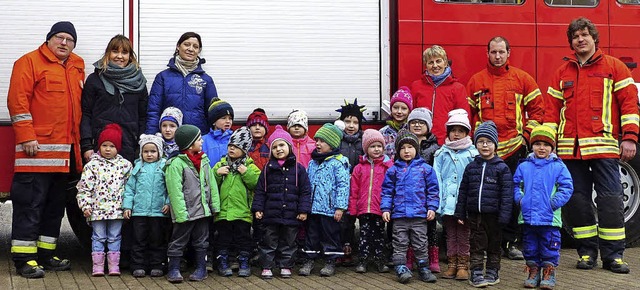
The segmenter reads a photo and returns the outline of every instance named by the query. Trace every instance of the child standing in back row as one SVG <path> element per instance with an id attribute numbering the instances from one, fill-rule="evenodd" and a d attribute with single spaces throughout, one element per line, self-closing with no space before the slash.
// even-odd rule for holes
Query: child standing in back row
<path id="1" fill-rule="evenodd" d="M 471 260 L 470 264 L 471 274 L 469 282 L 473 287 L 485 287 L 489 285 L 495 285 L 500 282 L 499 276 L 501 253 L 501 243 L 502 229 L 510 220 L 513 201 L 513 193 L 512 189 L 513 181 L 511 173 L 508 167 L 501 158 L 497 156 L 496 151 L 498 144 L 498 133 L 494 121 L 488 121 L 479 125 L 474 134 L 475 143 L 479 154 L 465 169 L 459 192 L 455 215 L 461 225 L 467 224 L 470 228 L 470 250 Z M 486 252 L 486 274 L 484 259 Z"/>
<path id="2" fill-rule="evenodd" d="M 89 162 L 84 167 L 80 181 L 76 185 L 78 192 L 76 196 L 78 205 L 93 228 L 92 241 L 92 259 L 93 263 L 92 276 L 104 276 L 105 248 L 105 242 L 108 250 L 107 255 L 109 276 L 120 276 L 119 268 L 121 237 L 121 229 L 123 221 L 122 201 L 126 183 L 132 168 L 132 164 L 118 154 L 122 143 L 122 128 L 116 124 L 107 124 L 100 134 L 98 139 L 99 149 L 98 154 L 93 154 Z"/>
<path id="3" fill-rule="evenodd" d="M 409 88 L 403 86 L 396 91 L 391 98 L 390 103 L 391 114 L 389 118 L 386 122 L 387 125 L 380 129 L 380 131 L 385 139 L 385 153 L 389 158 L 394 159 L 396 151 L 395 141 L 399 130 L 405 125 L 409 114 L 413 108 L 412 102 L 413 103 L 411 94 Z"/>
<path id="4" fill-rule="evenodd" d="M 520 205 L 521 211 L 518 220 L 519 224 L 523 224 L 523 252 L 526 262 L 528 276 L 524 283 L 525 288 L 553 289 L 556 283 L 556 268 L 559 262 L 559 252 L 561 245 L 560 229 L 562 226 L 561 207 L 569 201 L 573 191 L 573 181 L 565 164 L 552 152 L 555 146 L 556 135 L 553 129 L 545 125 L 539 125 L 532 130 L 530 140 L 533 151 L 518 167 L 514 176 L 514 202 Z"/>
<path id="5" fill-rule="evenodd" d="M 396 141 L 396 151 L 397 159 L 394 164 L 386 173 L 382 188 L 381 208 L 383 220 L 389 223 L 393 218 L 393 253 L 392 257 L 399 283 L 407 283 L 412 277 L 411 270 L 405 265 L 407 261 L 406 254 L 410 243 L 413 248 L 415 256 L 418 260 L 419 274 L 422 281 L 433 283 L 438 279 L 430 272 L 429 265 L 427 230 L 427 221 L 435 219 L 435 212 L 439 206 L 438 195 L 438 184 L 436 174 L 431 166 L 427 164 L 422 158 L 417 155 L 418 139 L 413 133 L 403 129 L 398 134 Z"/>
<path id="6" fill-rule="evenodd" d="M 358 218 L 360 227 L 359 256 L 359 260 L 355 271 L 358 273 L 366 273 L 368 263 L 375 262 L 378 272 L 388 272 L 389 270 L 383 258 L 384 242 L 384 230 L 385 224 L 382 218 L 382 212 L 380 211 L 381 189 L 386 171 L 393 165 L 393 161 L 388 156 L 384 155 L 384 139 L 382 135 L 379 131 L 371 129 L 366 129 L 363 134 L 362 146 L 366 154 L 360 157 L 360 163 L 355 166 L 351 176 L 349 207 L 349 211 L 353 216 Z"/>
<path id="7" fill-rule="evenodd" d="M 233 132 L 231 128 L 233 124 L 234 111 L 231 105 L 227 102 L 216 97 L 212 101 L 208 109 L 207 120 L 211 127 L 209 132 L 202 136 L 203 144 L 203 152 L 208 156 L 211 168 L 227 153 L 227 147 L 230 137 Z"/>
<path id="8" fill-rule="evenodd" d="M 167 107 L 162 113 L 160 120 L 160 132 L 156 134 L 163 138 L 163 146 L 162 150 L 164 154 L 162 157 L 170 158 L 180 153 L 177 145 L 175 142 L 175 133 L 178 127 L 182 126 L 183 115 L 179 108 L 173 107 Z"/>
<path id="9" fill-rule="evenodd" d="M 458 199 L 460 183 L 466 167 L 479 154 L 471 139 L 468 135 L 471 129 L 467 112 L 462 109 L 455 109 L 448 113 L 449 118 L 445 124 L 447 135 L 444 145 L 435 153 L 434 169 L 438 175 L 440 205 L 437 213 L 441 215 L 446 235 L 448 264 L 448 268 L 441 277 L 447 279 L 468 280 L 469 276 L 468 270 L 469 256 L 469 224 L 459 224 L 454 216 Z"/>
<path id="10" fill-rule="evenodd" d="M 308 136 L 308 117 L 306 112 L 302 110 L 294 110 L 288 115 L 287 125 L 287 129 L 293 139 L 293 152 L 296 156 L 298 162 L 306 168 L 308 168 L 310 160 L 312 159 L 312 153 L 316 148 L 316 144 L 314 140 Z"/>

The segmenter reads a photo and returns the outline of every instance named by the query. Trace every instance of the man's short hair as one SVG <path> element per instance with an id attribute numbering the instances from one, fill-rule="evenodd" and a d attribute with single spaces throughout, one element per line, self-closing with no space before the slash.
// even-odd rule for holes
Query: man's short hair
<path id="1" fill-rule="evenodd" d="M 491 51 L 490 50 L 490 44 L 491 42 L 495 42 L 499 43 L 500 42 L 504 42 L 506 47 L 506 50 L 509 51 L 510 51 L 510 45 L 507 39 L 501 36 L 495 36 L 497 37 L 493 37 L 487 44 L 487 52 Z"/>
<path id="2" fill-rule="evenodd" d="M 582 17 L 572 20 L 568 27 L 567 32 L 568 42 L 571 49 L 573 49 L 572 44 L 573 37 L 576 31 L 580 31 L 587 27 L 589 33 L 594 40 L 597 49 L 598 48 L 599 40 L 599 33 L 595 25 L 587 18 Z"/>

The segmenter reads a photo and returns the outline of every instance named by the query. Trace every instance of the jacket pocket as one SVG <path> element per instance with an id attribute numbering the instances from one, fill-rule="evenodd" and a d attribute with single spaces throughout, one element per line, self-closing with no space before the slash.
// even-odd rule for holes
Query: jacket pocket
<path id="1" fill-rule="evenodd" d="M 63 77 L 52 75 L 50 75 L 45 77 L 46 90 L 49 92 L 62 92 L 66 91 L 66 82 Z"/>
<path id="2" fill-rule="evenodd" d="M 53 131 L 53 127 L 51 126 L 34 126 L 34 131 L 37 136 L 49 136 L 51 135 Z"/>

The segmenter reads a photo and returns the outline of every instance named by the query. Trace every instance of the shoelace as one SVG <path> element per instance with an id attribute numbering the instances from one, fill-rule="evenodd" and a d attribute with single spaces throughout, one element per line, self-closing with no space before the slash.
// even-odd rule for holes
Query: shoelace
<path id="1" fill-rule="evenodd" d="M 528 273 L 529 273 L 528 279 L 531 280 L 531 279 L 535 279 L 538 273 L 539 269 L 538 267 L 532 268 L 528 266 L 525 266 L 523 272 Z"/>
<path id="2" fill-rule="evenodd" d="M 555 270 L 555 267 L 550 265 L 543 268 L 543 280 L 549 280 L 550 278 L 551 273 Z"/>

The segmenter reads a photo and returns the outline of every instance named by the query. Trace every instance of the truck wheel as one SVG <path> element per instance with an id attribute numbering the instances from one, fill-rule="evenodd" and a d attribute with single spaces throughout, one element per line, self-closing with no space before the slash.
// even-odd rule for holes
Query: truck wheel
<path id="1" fill-rule="evenodd" d="M 67 188 L 66 209 L 66 213 L 68 221 L 81 246 L 86 249 L 90 249 L 91 245 L 91 241 L 92 229 L 87 223 L 85 218 L 83 214 L 78 206 L 76 198 L 77 190 L 75 186 L 78 180 L 77 179 L 69 182 L 69 187 Z"/>

